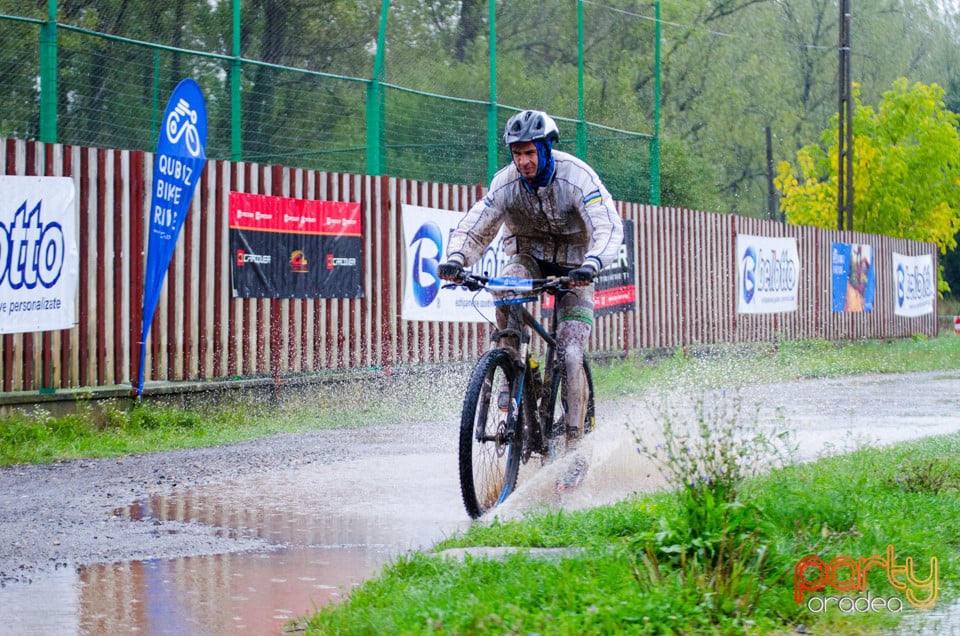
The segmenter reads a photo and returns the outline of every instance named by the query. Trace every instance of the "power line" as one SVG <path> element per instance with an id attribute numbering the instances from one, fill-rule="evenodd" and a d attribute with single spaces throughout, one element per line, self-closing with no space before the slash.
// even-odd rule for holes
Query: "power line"
<path id="1" fill-rule="evenodd" d="M 660 19 L 659 24 L 664 25 L 720 37 L 747 39 L 752 42 L 766 42 L 779 45 L 784 43 L 780 40 L 757 38 L 754 34 L 744 35 L 713 30 L 700 25 L 693 25 Z M 652 22 L 658 22 L 657 18 L 587 0 L 583 0 L 584 4 L 588 4 L 614 12 Z M 829 45 L 819 45 L 802 43 L 795 46 L 798 48 L 814 50 L 836 51 L 838 47 Z"/>

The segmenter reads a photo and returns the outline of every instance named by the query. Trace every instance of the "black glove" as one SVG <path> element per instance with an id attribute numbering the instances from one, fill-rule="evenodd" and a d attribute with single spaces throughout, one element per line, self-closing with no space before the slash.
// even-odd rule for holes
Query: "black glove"
<path id="1" fill-rule="evenodd" d="M 570 282 L 571 286 L 586 286 L 591 284 L 597 273 L 597 271 L 593 265 L 589 263 L 586 263 L 578 268 L 573 269 L 569 273 Z"/>
<path id="2" fill-rule="evenodd" d="M 439 277 L 444 280 L 456 283 L 459 283 L 463 281 L 465 277 L 463 265 L 456 261 L 447 261 L 439 265 L 437 271 Z"/>

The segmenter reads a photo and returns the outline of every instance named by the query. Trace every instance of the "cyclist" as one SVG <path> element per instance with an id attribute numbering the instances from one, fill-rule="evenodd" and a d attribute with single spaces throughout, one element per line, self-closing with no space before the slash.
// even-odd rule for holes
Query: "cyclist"
<path id="1" fill-rule="evenodd" d="M 438 267 L 438 277 L 451 282 L 463 281 L 464 269 L 477 261 L 503 224 L 505 250 L 510 259 L 501 275 L 528 278 L 569 275 L 574 290 L 557 298 L 558 350 L 564 365 L 569 420 L 565 425 L 568 442 L 574 443 L 582 436 L 588 390 L 582 362 L 593 324 L 594 276 L 616 258 L 623 238 L 623 224 L 610 194 L 594 170 L 581 159 L 552 147 L 559 139 L 558 125 L 546 112 L 525 109 L 511 117 L 505 125 L 504 142 L 510 149 L 513 160 L 494 175 L 485 196 L 471 207 L 451 236 L 447 251 L 447 260 Z M 500 334 L 500 345 L 517 352 L 519 342 L 516 334 Z M 507 328 L 508 309 L 498 305 L 496 316 L 498 331 Z"/>

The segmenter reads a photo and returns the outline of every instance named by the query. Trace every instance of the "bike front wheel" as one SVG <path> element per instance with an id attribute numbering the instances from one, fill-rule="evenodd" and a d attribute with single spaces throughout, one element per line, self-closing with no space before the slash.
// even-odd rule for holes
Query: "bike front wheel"
<path id="1" fill-rule="evenodd" d="M 462 497 L 467 513 L 473 518 L 477 518 L 504 500 L 514 490 L 522 457 L 522 426 L 518 410 L 507 404 L 501 404 L 500 392 L 508 388 L 510 397 L 517 394 L 515 385 L 519 376 L 512 358 L 506 351 L 495 349 L 486 353 L 480 358 L 471 375 L 463 405 L 459 439 L 459 469 Z"/>

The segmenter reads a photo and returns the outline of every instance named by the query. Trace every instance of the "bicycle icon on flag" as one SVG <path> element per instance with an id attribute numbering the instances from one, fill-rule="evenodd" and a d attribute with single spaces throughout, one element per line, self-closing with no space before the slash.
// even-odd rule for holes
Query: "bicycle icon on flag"
<path id="1" fill-rule="evenodd" d="M 198 119 L 197 111 L 190 108 L 190 104 L 181 98 L 174 109 L 169 114 L 166 124 L 166 134 L 171 144 L 177 145 L 181 138 L 185 136 L 186 148 L 190 155 L 196 157 L 200 156 L 202 150 L 199 133 L 196 126 Z"/>

